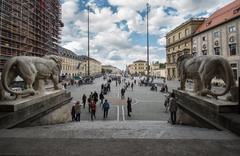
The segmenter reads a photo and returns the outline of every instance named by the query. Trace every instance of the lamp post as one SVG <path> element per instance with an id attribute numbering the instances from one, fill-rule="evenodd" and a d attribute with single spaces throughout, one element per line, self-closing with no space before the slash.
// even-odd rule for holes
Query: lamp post
<path id="1" fill-rule="evenodd" d="M 90 76 L 90 50 L 89 43 L 90 45 L 89 36 L 89 14 L 90 8 L 88 4 L 88 76 Z"/>
<path id="2" fill-rule="evenodd" d="M 149 81 L 149 35 L 148 22 L 149 6 L 149 3 L 146 4 L 147 10 L 147 81 Z"/>

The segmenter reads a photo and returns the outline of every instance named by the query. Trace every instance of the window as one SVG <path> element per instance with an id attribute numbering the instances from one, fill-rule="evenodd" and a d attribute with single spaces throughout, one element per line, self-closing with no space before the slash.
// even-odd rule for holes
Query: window
<path id="1" fill-rule="evenodd" d="M 173 43 L 175 40 L 175 36 L 173 36 Z"/>
<path id="2" fill-rule="evenodd" d="M 216 47 L 214 48 L 215 54 L 216 55 L 220 55 L 220 47 Z"/>
<path id="3" fill-rule="evenodd" d="M 185 34 L 186 36 L 189 35 L 189 29 L 185 29 Z"/>
<path id="4" fill-rule="evenodd" d="M 172 56 L 173 62 L 174 64 L 176 62 L 175 57 L 175 55 Z"/>
<path id="5" fill-rule="evenodd" d="M 168 43 L 170 43 L 170 38 L 168 38 Z"/>
<path id="6" fill-rule="evenodd" d="M 215 36 L 213 37 L 220 37 L 220 32 L 218 31 L 216 33 L 215 31 L 213 35 Z"/>
<path id="7" fill-rule="evenodd" d="M 202 55 L 207 55 L 207 50 L 202 50 Z"/>
<path id="8" fill-rule="evenodd" d="M 232 44 L 230 44 L 229 47 L 230 52 L 230 56 L 235 55 L 236 55 L 236 43 Z"/>
<path id="9" fill-rule="evenodd" d="M 173 73 L 172 77 L 175 78 L 175 68 L 173 68 L 172 71 Z"/>
<path id="10" fill-rule="evenodd" d="M 185 47 L 189 46 L 188 45 L 188 43 L 185 43 Z"/>
<path id="11" fill-rule="evenodd" d="M 236 31 L 236 27 L 234 26 L 230 26 L 229 28 L 229 32 L 235 32 Z"/>
<path id="12" fill-rule="evenodd" d="M 234 75 L 234 79 L 237 80 L 237 64 L 235 63 L 231 63 L 230 65 L 232 69 Z"/>
<path id="13" fill-rule="evenodd" d="M 237 81 L 237 69 L 232 69 L 235 81 L 236 79 Z"/>
<path id="14" fill-rule="evenodd" d="M 178 37 L 180 40 L 181 36 L 181 32 L 178 33 Z"/>
<path id="15" fill-rule="evenodd" d="M 206 41 L 206 37 L 204 35 L 202 38 L 203 41 Z"/>
<path id="16" fill-rule="evenodd" d="M 180 49 L 180 45 L 178 45 L 178 49 Z"/>

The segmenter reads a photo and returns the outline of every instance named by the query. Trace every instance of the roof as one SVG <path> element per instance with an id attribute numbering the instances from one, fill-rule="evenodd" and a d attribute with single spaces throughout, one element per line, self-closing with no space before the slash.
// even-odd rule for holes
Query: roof
<path id="1" fill-rule="evenodd" d="M 210 29 L 226 22 L 236 18 L 240 16 L 240 0 L 235 0 L 222 8 L 216 11 L 206 20 L 200 25 L 196 31 L 196 35 L 197 34 Z"/>
<path id="2" fill-rule="evenodd" d="M 134 61 L 133 63 L 143 62 L 147 62 L 143 60 L 136 60 L 138 61 Z"/>
<path id="3" fill-rule="evenodd" d="M 182 28 L 188 24 L 195 22 L 201 23 L 206 20 L 205 19 L 205 18 L 191 18 L 189 19 L 176 27 L 167 33 L 166 36 L 168 36 L 173 33 L 175 32 L 181 28 Z"/>
<path id="4" fill-rule="evenodd" d="M 69 58 L 73 58 L 77 59 L 78 55 L 73 52 L 72 51 L 67 49 L 60 46 L 58 46 L 58 52 L 60 56 L 69 57 Z"/>
<path id="5" fill-rule="evenodd" d="M 84 61 L 88 60 L 88 56 L 82 55 L 78 55 L 78 59 L 82 61 Z M 101 62 L 95 59 L 90 57 L 90 60 L 94 61 L 100 64 L 101 64 Z"/>

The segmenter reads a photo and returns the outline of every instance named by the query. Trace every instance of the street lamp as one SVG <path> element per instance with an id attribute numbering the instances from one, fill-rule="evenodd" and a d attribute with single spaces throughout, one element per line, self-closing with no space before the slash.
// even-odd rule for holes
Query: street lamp
<path id="1" fill-rule="evenodd" d="M 89 34 L 89 17 L 90 7 L 89 4 L 87 10 L 88 8 L 88 76 L 90 76 L 90 50 L 89 43 L 90 45 Z"/>
<path id="2" fill-rule="evenodd" d="M 149 10 L 149 3 L 146 4 L 147 10 L 147 81 L 149 81 L 149 33 L 148 24 L 148 20 L 149 16 L 148 18 Z"/>

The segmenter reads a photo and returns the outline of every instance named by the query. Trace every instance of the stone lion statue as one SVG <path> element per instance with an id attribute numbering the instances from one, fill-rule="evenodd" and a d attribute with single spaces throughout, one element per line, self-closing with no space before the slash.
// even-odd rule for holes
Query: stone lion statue
<path id="1" fill-rule="evenodd" d="M 235 101 L 239 100 L 238 99 L 238 89 L 237 89 L 232 70 L 227 60 L 220 56 L 208 56 L 204 55 L 204 56 L 193 57 L 192 55 L 188 54 L 184 54 L 177 59 L 177 67 L 180 80 L 180 88 L 181 90 L 185 90 L 185 83 L 186 79 L 193 79 L 194 81 L 194 93 L 195 91 L 198 95 L 207 96 L 205 95 L 210 95 L 216 98 L 219 96 L 222 96 L 226 94 L 230 91 L 231 97 L 228 97 L 228 100 Z M 221 93 L 215 93 L 211 91 L 211 82 L 214 77 L 220 78 L 223 80 L 226 86 L 225 90 Z"/>
<path id="2" fill-rule="evenodd" d="M 59 89 L 58 85 L 60 72 L 62 67 L 61 63 L 61 59 L 57 56 L 53 55 L 47 55 L 41 58 L 39 57 L 27 56 L 19 56 L 11 58 L 4 66 L 3 71 L 1 76 L 2 88 L 6 91 L 10 93 L 18 96 L 19 95 L 24 95 L 28 94 L 33 95 L 37 93 L 44 88 L 44 80 L 48 79 L 52 80 L 54 85 L 54 89 Z M 22 91 L 15 91 L 10 88 L 9 85 L 17 76 L 19 76 L 24 80 L 26 87 L 26 89 Z"/>

